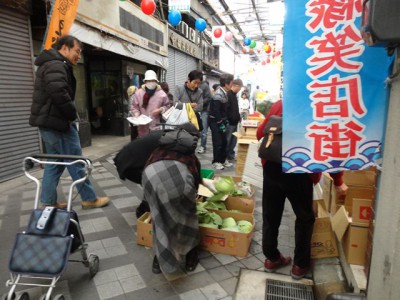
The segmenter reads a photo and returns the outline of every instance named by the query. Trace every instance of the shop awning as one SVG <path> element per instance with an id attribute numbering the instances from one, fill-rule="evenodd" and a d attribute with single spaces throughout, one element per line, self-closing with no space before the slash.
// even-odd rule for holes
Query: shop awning
<path id="1" fill-rule="evenodd" d="M 158 54 L 132 44 L 128 42 L 113 36 L 103 33 L 96 29 L 85 25 L 79 22 L 75 21 L 71 28 L 69 33 L 77 38 L 84 43 L 115 53 L 160 67 L 164 69 L 168 69 L 168 58 Z"/>

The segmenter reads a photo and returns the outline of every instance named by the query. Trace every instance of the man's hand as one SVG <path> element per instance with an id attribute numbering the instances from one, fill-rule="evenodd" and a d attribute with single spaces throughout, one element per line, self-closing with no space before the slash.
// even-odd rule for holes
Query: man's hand
<path id="1" fill-rule="evenodd" d="M 140 115 L 140 113 L 139 112 L 135 112 L 134 115 L 134 117 L 139 117 Z"/>
<path id="2" fill-rule="evenodd" d="M 344 182 L 343 184 L 339 186 L 335 186 L 336 193 L 338 194 L 338 198 L 340 199 L 344 199 L 346 195 L 347 189 L 348 191 L 348 187 Z"/>
<path id="3" fill-rule="evenodd" d="M 219 124 L 218 131 L 224 133 L 226 132 L 226 127 L 224 123 L 225 122 L 222 122 Z"/>
<path id="4" fill-rule="evenodd" d="M 198 104 L 193 102 L 191 103 L 190 103 L 192 108 L 194 108 L 198 106 Z"/>

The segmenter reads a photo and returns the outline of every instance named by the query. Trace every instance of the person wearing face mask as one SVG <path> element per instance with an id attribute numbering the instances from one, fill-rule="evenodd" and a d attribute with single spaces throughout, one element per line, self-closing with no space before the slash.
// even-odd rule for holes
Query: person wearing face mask
<path id="1" fill-rule="evenodd" d="M 192 108 L 197 114 L 201 114 L 203 107 L 203 91 L 199 87 L 203 79 L 203 75 L 201 71 L 196 70 L 192 70 L 188 75 L 188 79 L 184 84 L 180 86 L 176 86 L 174 96 L 174 104 L 179 103 L 191 103 Z"/>
<path id="2" fill-rule="evenodd" d="M 158 129 L 158 126 L 161 122 L 161 116 L 171 105 L 167 95 L 158 84 L 157 76 L 155 72 L 151 70 L 147 70 L 145 73 L 144 84 L 135 92 L 132 103 L 132 116 L 138 117 L 143 114 L 151 118 L 152 120 L 149 124 L 143 125 L 138 125 L 138 136 L 141 137 L 146 135 L 150 132 Z"/>

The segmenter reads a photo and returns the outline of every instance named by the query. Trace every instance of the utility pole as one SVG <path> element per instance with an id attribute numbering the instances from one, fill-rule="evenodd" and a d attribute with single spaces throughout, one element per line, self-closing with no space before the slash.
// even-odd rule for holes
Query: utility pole
<path id="1" fill-rule="evenodd" d="M 393 74 L 397 74 L 392 80 L 387 120 L 383 159 L 383 166 L 381 174 L 376 207 L 375 228 L 373 242 L 373 249 L 370 276 L 368 282 L 368 299 L 397 300 L 400 294 L 400 185 L 400 78 L 396 72 L 400 72 L 399 64 L 400 60 L 399 52 L 400 48 L 397 48 L 395 56 L 396 59 L 393 70 Z"/>

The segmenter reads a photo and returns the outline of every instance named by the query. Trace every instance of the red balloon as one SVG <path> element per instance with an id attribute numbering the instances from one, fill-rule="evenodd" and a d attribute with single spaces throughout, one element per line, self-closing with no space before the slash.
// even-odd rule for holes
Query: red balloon
<path id="1" fill-rule="evenodd" d="M 244 53 L 248 53 L 247 52 L 246 48 L 242 48 L 242 52 Z"/>
<path id="2" fill-rule="evenodd" d="M 156 8 L 155 2 L 152 0 L 142 0 L 141 5 L 140 5 L 143 12 L 144 13 L 147 15 L 152 15 L 154 12 Z"/>
<path id="3" fill-rule="evenodd" d="M 276 53 L 276 57 L 277 56 L 281 55 L 281 51 L 277 51 Z"/>
<path id="4" fill-rule="evenodd" d="M 266 61 L 266 63 L 270 63 L 272 61 L 268 58 Z"/>
<path id="5" fill-rule="evenodd" d="M 266 61 L 262 61 L 261 63 L 262 65 L 266 65 Z"/>
<path id="6" fill-rule="evenodd" d="M 249 53 L 252 54 L 254 53 L 254 50 L 252 49 L 250 49 Z"/>
<path id="7" fill-rule="evenodd" d="M 214 37 L 216 38 L 220 38 L 222 35 L 222 29 L 220 28 L 216 28 L 214 31 Z"/>

